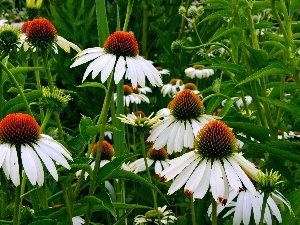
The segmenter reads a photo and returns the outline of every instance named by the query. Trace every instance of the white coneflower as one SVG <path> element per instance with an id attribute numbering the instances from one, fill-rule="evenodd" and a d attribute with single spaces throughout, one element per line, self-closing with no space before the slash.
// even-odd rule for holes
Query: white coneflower
<path id="1" fill-rule="evenodd" d="M 170 97 L 172 97 L 182 90 L 183 90 L 184 85 L 183 84 L 182 80 L 178 79 L 172 79 L 169 84 L 164 85 L 161 90 L 161 92 L 163 95 L 164 98 L 167 94 Z"/>
<path id="2" fill-rule="evenodd" d="M 241 97 L 234 97 L 230 99 L 237 99 L 237 101 L 235 103 L 239 109 L 243 109 L 245 108 L 244 103 Z M 245 96 L 245 102 L 247 106 L 251 104 L 250 103 L 252 102 L 252 97 L 250 96 Z M 226 98 L 225 101 L 224 99 L 221 103 L 223 107 L 224 106 L 227 100 Z"/>
<path id="3" fill-rule="evenodd" d="M 124 106 L 130 107 L 129 106 L 131 103 L 140 104 L 143 102 L 150 103 L 150 101 L 148 97 L 140 92 L 138 88 L 133 89 L 131 86 L 127 85 L 123 85 L 124 93 L 123 100 L 124 98 Z M 114 101 L 117 101 L 117 93 L 114 93 Z"/>
<path id="4" fill-rule="evenodd" d="M 150 149 L 149 149 L 147 154 L 147 158 L 146 158 L 148 166 L 150 167 L 154 164 L 155 173 L 158 174 L 164 169 L 166 169 L 169 165 L 168 154 L 166 149 L 164 148 L 157 150 L 152 148 Z M 129 164 L 130 170 L 135 173 L 141 172 L 146 170 L 146 167 L 144 158 L 141 158 Z"/>
<path id="5" fill-rule="evenodd" d="M 70 170 L 70 166 L 67 160 L 72 160 L 70 154 L 64 146 L 57 142 L 51 137 L 41 133 L 38 123 L 30 115 L 19 113 L 14 113 L 6 116 L 0 123 L 0 167 L 2 167 L 7 178 L 12 180 L 12 181 L 16 187 L 20 184 L 20 167 L 23 167 L 24 171 L 32 185 L 43 185 L 44 181 L 44 171 L 42 163 L 43 163 L 52 176 L 57 182 L 58 178 L 58 174 L 55 166 L 55 162 Z"/>
<path id="6" fill-rule="evenodd" d="M 214 70 L 212 69 L 204 69 L 206 68 L 202 65 L 195 65 L 192 67 L 188 67 L 190 68 L 185 69 L 185 73 L 188 77 L 193 78 L 197 77 L 199 79 L 207 78 L 213 75 L 214 74 Z"/>
<path id="7" fill-rule="evenodd" d="M 170 166 L 165 170 L 161 172 L 159 176 L 163 177 L 164 181 L 174 180 L 169 189 L 168 194 L 172 194 L 179 189 L 185 184 L 184 188 L 184 192 L 187 197 L 193 194 L 193 198 L 202 199 L 209 190 L 210 190 L 214 199 L 225 205 L 227 203 L 229 195 L 229 188 L 232 188 L 236 192 L 238 192 L 245 187 L 254 195 L 256 194 L 256 190 L 250 179 L 245 172 L 254 180 L 258 180 L 257 173 L 258 171 L 253 164 L 237 153 L 237 148 L 236 139 L 230 128 L 220 121 L 215 120 L 208 123 L 200 130 L 195 139 L 195 150 L 184 154 L 181 156 L 170 161 Z"/>
<path id="8" fill-rule="evenodd" d="M 69 53 L 71 48 L 78 52 L 82 51 L 78 46 L 73 43 L 68 41 L 64 38 L 58 35 L 56 29 L 52 23 L 48 20 L 44 18 L 38 18 L 40 19 L 35 19 L 31 21 L 28 21 L 24 23 L 21 29 L 23 33 L 21 34 L 20 39 L 21 43 L 20 46 L 23 45 L 25 52 L 30 48 L 32 48 L 34 52 L 37 48 L 40 51 L 45 51 L 49 46 L 53 49 L 56 54 L 58 53 L 57 45 Z"/>
<path id="9" fill-rule="evenodd" d="M 138 55 L 139 51 L 137 42 L 135 38 L 131 33 L 122 31 L 116 31 L 107 38 L 103 47 L 88 48 L 77 54 L 75 61 L 70 67 L 75 67 L 90 61 L 93 60 L 87 68 L 83 77 L 83 82 L 92 71 L 92 78 L 95 78 L 101 71 L 101 82 L 104 83 L 112 72 L 114 72 L 114 80 L 117 85 L 125 74 L 125 78 L 130 80 L 133 88 L 136 88 L 139 84 L 142 88 L 146 86 L 145 78 L 147 77 L 150 82 L 153 86 L 162 86 L 162 81 L 160 75 L 156 68 L 148 61 Z"/>
<path id="10" fill-rule="evenodd" d="M 159 149 L 167 145 L 167 149 L 169 154 L 175 152 L 179 152 L 184 148 L 193 148 L 194 139 L 199 130 L 208 122 L 215 119 L 215 117 L 208 115 L 204 114 L 204 106 L 199 96 L 190 90 L 186 89 L 188 90 L 183 90 L 176 95 L 174 99 L 170 102 L 168 106 L 171 115 L 165 117 L 163 120 L 153 126 L 147 141 L 153 142 L 153 148 Z M 167 115 L 166 109 L 163 115 Z"/>

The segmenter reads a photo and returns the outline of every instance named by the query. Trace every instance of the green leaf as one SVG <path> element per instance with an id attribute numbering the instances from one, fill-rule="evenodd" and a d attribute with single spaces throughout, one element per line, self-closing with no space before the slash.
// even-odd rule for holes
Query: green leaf
<path id="1" fill-rule="evenodd" d="M 132 172 L 127 171 L 119 169 L 117 170 L 115 170 L 106 178 L 111 179 L 124 179 L 138 182 L 154 190 L 162 196 L 166 201 L 167 203 L 167 200 L 162 192 L 154 185 L 147 180 L 140 176 Z"/>
<path id="2" fill-rule="evenodd" d="M 79 130 L 82 137 L 87 141 L 91 140 L 90 139 L 90 135 L 87 134 L 86 129 L 94 124 L 93 123 L 93 122 L 91 118 L 89 117 L 83 116 L 81 120 L 80 121 L 79 126 Z"/>
<path id="3" fill-rule="evenodd" d="M 299 106 L 294 104 L 290 102 L 286 102 L 279 100 L 271 99 L 263 97 L 258 97 L 262 100 L 268 102 L 273 105 L 278 106 L 278 107 L 290 112 L 297 115 L 300 115 L 300 113 Z"/>
<path id="4" fill-rule="evenodd" d="M 237 84 L 237 86 L 244 84 L 253 80 L 255 80 L 262 77 L 272 75 L 291 75 L 291 72 L 287 69 L 283 68 L 282 65 L 275 63 L 273 63 L 261 69 L 248 77 L 244 80 Z"/>
<path id="5" fill-rule="evenodd" d="M 87 142 L 85 138 L 81 135 L 78 135 L 74 137 L 67 142 L 68 149 L 72 154 L 76 154 L 76 155 L 82 151 L 85 147 L 87 144 Z"/>
<path id="6" fill-rule="evenodd" d="M 263 50 L 258 50 L 251 47 L 244 43 L 244 47 L 247 49 L 250 54 L 250 56 L 249 60 L 252 67 L 253 68 L 257 68 L 261 67 L 264 62 L 266 61 L 267 57 L 267 53 Z"/>
<path id="7" fill-rule="evenodd" d="M 116 158 L 110 162 L 104 165 L 103 167 L 99 168 L 99 170 L 97 176 L 97 184 L 100 184 L 107 180 L 111 174 L 112 173 L 117 170 L 124 162 L 129 160 L 130 159 L 137 156 L 135 155 L 137 154 L 127 154 Z"/>
<path id="8" fill-rule="evenodd" d="M 119 218 L 119 220 L 115 223 L 112 225 L 123 225 L 125 220 L 129 215 L 132 211 L 134 209 L 130 209 L 132 210 L 129 210 Z"/>
<path id="9" fill-rule="evenodd" d="M 96 82 L 87 82 L 85 83 L 81 84 L 83 85 L 79 85 L 76 87 L 97 87 L 102 88 L 106 90 L 106 88 L 103 84 Z"/>
<path id="10" fill-rule="evenodd" d="M 238 98 L 228 99 L 227 100 L 224 106 L 221 111 L 218 115 L 218 116 L 223 117 L 226 115 L 230 108 L 239 98 L 237 97 Z"/>
<path id="11" fill-rule="evenodd" d="M 286 206 L 285 205 L 285 209 L 281 211 L 282 219 L 282 224 L 295 225 L 299 225 L 300 217 L 300 206 L 299 202 L 300 196 L 300 189 L 298 189 L 291 193 L 287 196 L 286 197 L 290 204 L 293 211 L 293 213 L 292 213 L 288 210 Z"/>
<path id="12" fill-rule="evenodd" d="M 35 221 L 29 224 L 30 225 L 55 225 L 58 223 L 54 220 L 48 219 L 40 219 L 42 220 Z M 34 219 L 39 219 L 37 218 L 36 218 Z"/>
<path id="13" fill-rule="evenodd" d="M 9 100 L 9 101 L 4 104 L 3 109 L 3 115 L 4 115 L 8 114 L 8 112 L 14 112 L 11 110 L 12 106 L 15 111 L 19 111 L 21 109 L 25 108 L 24 105 L 22 98 L 18 95 L 18 96 L 14 98 Z M 32 101 L 37 99 L 41 97 L 42 95 L 42 91 L 38 90 L 34 90 L 24 94 L 26 99 L 27 99 L 28 103 L 32 102 Z"/>
<path id="14" fill-rule="evenodd" d="M 201 23 L 208 20 L 219 19 L 219 18 L 223 19 L 225 17 L 230 17 L 234 16 L 232 14 L 232 10 L 220 10 L 211 14 L 205 18 L 199 23 Z"/>
<path id="15" fill-rule="evenodd" d="M 247 135 L 249 135 L 259 141 L 263 143 L 266 142 L 269 138 L 269 130 L 265 127 L 260 126 L 255 124 L 246 123 L 242 122 L 230 122 L 225 120 L 224 122 L 230 127 L 240 131 Z"/>
<path id="16" fill-rule="evenodd" d="M 284 51 L 286 51 L 286 46 L 285 46 L 279 42 L 277 41 L 263 41 L 265 42 L 261 42 L 260 44 L 265 46 L 270 45 L 274 47 L 276 47 Z"/>
<path id="17" fill-rule="evenodd" d="M 280 149 L 266 145 L 267 144 L 257 143 L 252 142 L 247 144 L 257 148 L 255 149 L 263 152 L 267 152 L 271 154 L 279 157 L 283 159 L 298 163 L 300 163 L 300 157 L 299 153 L 297 154 L 295 154 L 285 150 L 286 149 Z"/>
<path id="18" fill-rule="evenodd" d="M 97 198 L 94 196 L 86 196 L 82 199 L 87 202 L 88 202 L 93 205 L 101 205 L 107 210 L 116 218 L 117 218 L 116 211 L 112 202 L 109 195 L 107 194 L 105 190 L 103 190 L 98 194 L 99 198 Z"/>
<path id="19" fill-rule="evenodd" d="M 96 126 L 91 126 L 86 129 L 86 133 L 91 137 L 92 137 L 100 133 L 100 125 L 94 125 Z M 111 125 L 107 124 L 105 126 L 105 130 L 108 131 L 112 131 L 112 132 L 116 131 L 120 131 L 115 127 Z"/>
<path id="20" fill-rule="evenodd" d="M 32 71 L 43 69 L 45 68 L 43 67 L 16 67 L 18 68 L 13 68 L 9 70 L 14 76 L 18 74 L 27 72 Z"/>
<path id="21" fill-rule="evenodd" d="M 228 62 L 225 63 L 215 64 L 210 65 L 208 68 L 217 69 L 219 69 L 223 71 L 227 71 L 231 72 L 235 74 L 239 74 L 243 75 L 246 74 L 246 70 L 241 66 L 240 65 Z"/>
<path id="22" fill-rule="evenodd" d="M 300 8 L 300 1 L 298 0 L 292 0 L 290 4 L 289 11 L 289 15 L 293 16 L 292 15 L 298 8 Z"/>
<path id="23" fill-rule="evenodd" d="M 217 31 L 214 35 L 208 42 L 213 42 L 215 40 L 225 36 L 233 34 L 234 35 L 240 36 L 240 29 L 236 27 L 232 27 L 234 28 L 227 29 L 223 28 L 222 30 L 222 28 Z"/>

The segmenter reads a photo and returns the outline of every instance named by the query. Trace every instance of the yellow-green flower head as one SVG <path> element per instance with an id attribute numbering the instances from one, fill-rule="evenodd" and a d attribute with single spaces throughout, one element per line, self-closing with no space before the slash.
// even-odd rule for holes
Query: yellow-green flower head
<path id="1" fill-rule="evenodd" d="M 174 53 L 179 54 L 182 52 L 183 48 L 183 41 L 181 40 L 177 40 L 173 42 L 172 41 L 171 48 L 171 49 Z"/>
<path id="2" fill-rule="evenodd" d="M 277 185 L 281 183 L 283 181 L 279 181 L 280 176 L 281 176 L 278 172 L 278 171 L 273 172 L 273 170 L 272 169 L 269 173 L 266 169 L 266 173 L 261 172 L 263 171 L 258 171 L 258 175 L 257 173 L 258 179 L 258 189 L 262 191 L 267 193 L 271 193 L 274 191 L 275 191 Z"/>
<path id="3" fill-rule="evenodd" d="M 70 100 L 72 99 L 70 95 L 64 93 L 64 91 L 55 87 L 54 88 L 52 92 L 51 92 L 49 87 L 43 87 L 42 90 L 43 95 L 40 103 L 41 107 L 49 109 L 53 109 L 55 111 L 59 113 L 62 112 L 63 108 L 65 108 Z"/>
<path id="4" fill-rule="evenodd" d="M 26 13 L 29 19 L 29 20 L 33 20 L 33 19 L 41 17 L 40 16 L 40 9 L 43 2 L 43 0 L 26 0 Z"/>
<path id="5" fill-rule="evenodd" d="M 19 41 L 19 37 L 20 33 L 19 29 L 16 28 L 6 24 L 0 27 L 0 51 L 5 53 L 6 54 L 12 50 L 16 48 Z"/>
<path id="6" fill-rule="evenodd" d="M 164 116 L 161 114 L 156 116 L 152 118 L 153 113 L 148 117 L 142 116 L 142 114 L 134 115 L 136 114 L 132 113 L 127 116 L 120 114 L 120 117 L 116 117 L 121 120 L 121 122 L 128 124 L 132 126 L 138 130 L 140 132 L 148 132 L 153 125 L 161 121 L 161 118 Z"/>

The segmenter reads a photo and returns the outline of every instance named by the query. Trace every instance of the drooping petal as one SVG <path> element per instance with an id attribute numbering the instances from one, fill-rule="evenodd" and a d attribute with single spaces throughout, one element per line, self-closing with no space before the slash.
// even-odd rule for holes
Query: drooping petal
<path id="1" fill-rule="evenodd" d="M 118 84 L 123 77 L 126 69 L 124 57 L 122 56 L 121 55 L 118 59 L 117 63 L 116 64 L 114 76 L 115 83 Z"/>
<path id="2" fill-rule="evenodd" d="M 12 181 L 15 186 L 19 186 L 20 184 L 20 179 L 19 168 L 18 157 L 16 149 L 14 145 L 12 146 L 11 147 L 11 151 L 9 163 L 10 163 L 10 177 Z"/>
<path id="3" fill-rule="evenodd" d="M 103 83 L 105 82 L 112 72 L 116 62 L 116 57 L 115 55 L 111 55 L 110 59 L 107 62 L 103 68 L 101 72 L 101 82 Z"/>

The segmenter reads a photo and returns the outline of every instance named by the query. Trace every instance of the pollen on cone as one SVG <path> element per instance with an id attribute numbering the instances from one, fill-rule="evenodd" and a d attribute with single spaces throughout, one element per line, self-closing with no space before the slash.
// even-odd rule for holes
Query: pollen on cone
<path id="1" fill-rule="evenodd" d="M 204 113 L 204 108 L 203 103 L 198 95 L 192 92 L 192 91 L 188 89 L 182 91 L 176 95 L 174 99 L 170 102 L 168 106 L 170 109 L 175 118 L 179 120 L 183 120 L 195 118 L 199 117 L 200 115 Z"/>
<path id="2" fill-rule="evenodd" d="M 27 25 L 26 30 L 26 34 L 29 44 L 35 47 L 44 48 L 51 46 L 54 41 L 55 41 L 57 36 L 57 32 L 55 28 L 52 23 L 48 20 L 43 18 L 39 19 L 35 19 L 33 20 Z"/>
<path id="3" fill-rule="evenodd" d="M 122 31 L 116 31 L 111 35 L 107 38 L 104 44 L 104 48 L 106 52 L 117 56 L 125 56 L 134 57 L 139 53 L 138 44 L 135 38 L 131 33 Z"/>
<path id="4" fill-rule="evenodd" d="M 104 140 L 102 144 L 101 157 L 100 159 L 103 160 L 111 160 L 114 155 L 115 155 L 115 152 L 113 147 L 108 141 Z M 96 153 L 99 145 L 99 142 L 96 142 L 94 145 L 92 150 L 94 157 L 96 157 Z"/>
<path id="5" fill-rule="evenodd" d="M 222 122 L 217 120 L 213 120 L 206 124 L 198 133 L 195 138 L 195 149 L 205 157 L 215 159 L 219 159 L 231 154 L 237 149 L 237 145 L 235 136 L 231 130 L 226 124 Z"/>
<path id="6" fill-rule="evenodd" d="M 6 143 L 18 145 L 33 143 L 38 140 L 40 133 L 40 128 L 38 124 L 34 118 L 27 114 L 17 113 L 13 113 L 15 114 L 10 114 L 5 117 L 0 123 L 0 141 Z"/>

